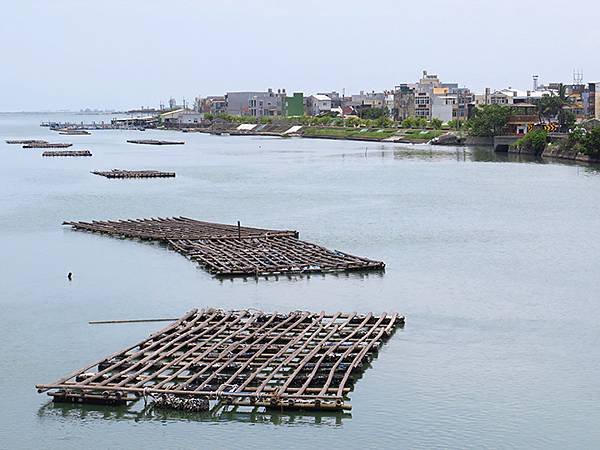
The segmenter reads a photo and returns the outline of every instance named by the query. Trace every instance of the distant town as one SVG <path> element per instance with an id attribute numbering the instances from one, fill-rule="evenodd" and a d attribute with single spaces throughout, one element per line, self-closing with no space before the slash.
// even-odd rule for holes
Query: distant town
<path id="1" fill-rule="evenodd" d="M 383 92 L 363 92 L 347 95 L 336 92 L 319 92 L 308 95 L 302 92 L 288 93 L 285 88 L 277 90 L 228 92 L 222 95 L 198 96 L 190 106 L 185 100 L 179 103 L 173 98 L 156 108 L 141 108 L 127 111 L 131 113 L 163 113 L 178 110 L 177 114 L 170 114 L 164 118 L 170 123 L 192 124 L 208 118 L 228 115 L 259 119 L 330 115 L 336 117 L 378 118 L 383 116 L 397 122 L 410 118 L 440 121 L 444 123 L 466 120 L 474 116 L 476 108 L 483 105 L 511 105 L 527 115 L 542 98 L 565 95 L 565 110 L 571 112 L 577 121 L 593 118 L 600 119 L 600 82 L 583 82 L 582 74 L 575 71 L 571 82 L 553 82 L 541 84 L 537 75 L 533 75 L 528 87 L 514 88 L 510 86 L 499 90 L 486 89 L 481 93 L 472 92 L 468 87 L 461 87 L 457 82 L 445 82 L 437 75 L 423 71 L 420 79 L 413 83 L 403 83 Z M 523 123 L 515 123 L 515 131 L 525 132 L 530 122 L 524 119 Z"/>
<path id="2" fill-rule="evenodd" d="M 361 92 L 348 95 L 344 92 L 319 92 L 308 95 L 302 92 L 289 93 L 283 88 L 260 91 L 234 91 L 219 95 L 198 97 L 190 104 L 184 99 L 180 104 L 173 98 L 157 107 L 142 107 L 130 110 L 106 123 L 77 124 L 48 122 L 43 124 L 57 130 L 115 128 L 144 130 L 149 128 L 176 129 L 186 132 L 202 132 L 220 135 L 258 135 L 393 142 L 398 143 L 428 143 L 442 145 L 488 145 L 499 151 L 570 159 L 588 162 L 600 162 L 600 82 L 584 82 L 582 71 L 574 70 L 571 82 L 541 83 L 539 75 L 532 75 L 529 88 L 515 88 L 511 86 L 498 90 L 487 88 L 481 93 L 476 93 L 456 82 L 445 82 L 437 75 L 424 71 L 415 83 L 403 83 L 383 92 Z M 82 113 L 95 113 L 83 109 Z"/>

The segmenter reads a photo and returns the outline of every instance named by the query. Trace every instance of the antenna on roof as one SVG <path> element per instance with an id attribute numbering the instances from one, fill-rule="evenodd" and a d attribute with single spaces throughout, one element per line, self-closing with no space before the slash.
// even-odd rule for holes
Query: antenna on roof
<path id="1" fill-rule="evenodd" d="M 574 69 L 573 74 L 573 83 L 577 85 L 582 84 L 584 77 L 583 73 L 583 69 Z"/>

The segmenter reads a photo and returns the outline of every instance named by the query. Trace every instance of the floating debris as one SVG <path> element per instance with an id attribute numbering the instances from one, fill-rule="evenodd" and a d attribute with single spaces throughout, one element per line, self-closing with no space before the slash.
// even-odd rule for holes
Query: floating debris
<path id="1" fill-rule="evenodd" d="M 147 339 L 81 369 L 53 383 L 35 385 L 39 393 L 46 392 L 59 402 L 122 404 L 149 396 L 155 399 L 157 406 L 204 412 L 210 399 L 233 405 L 285 409 L 348 410 L 352 407 L 346 402 L 347 396 L 384 343 L 394 332 L 396 328 L 404 325 L 404 317 L 397 314 L 317 313 L 298 311 L 285 314 L 267 313 L 253 310 L 229 311 L 207 309 L 190 311 L 176 322 L 151 335 Z"/>
<path id="2" fill-rule="evenodd" d="M 91 157 L 92 153 L 88 150 L 78 150 L 76 151 L 44 151 L 42 154 L 43 157 Z"/>
<path id="3" fill-rule="evenodd" d="M 182 145 L 186 143 L 182 141 L 173 141 L 159 140 L 145 139 L 143 140 L 127 140 L 128 143 L 138 144 L 157 145 Z"/>
<path id="4" fill-rule="evenodd" d="M 70 143 L 51 143 L 44 141 L 36 141 L 23 145 L 22 148 L 67 148 L 72 146 L 74 144 Z"/>
<path id="5" fill-rule="evenodd" d="M 114 236 L 145 239 L 161 241 L 185 256 L 201 265 L 212 274 L 219 276 L 251 276 L 299 273 L 317 273 L 372 270 L 384 270 L 385 264 L 381 261 L 376 261 L 333 250 L 298 239 L 298 231 L 269 230 L 228 225 L 205 222 L 181 217 L 133 220 L 80 222 L 64 222 L 64 225 L 71 225 L 74 229 L 108 234 Z"/>
<path id="6" fill-rule="evenodd" d="M 110 171 L 92 171 L 91 174 L 99 175 L 108 178 L 158 178 L 175 177 L 177 173 L 173 172 L 165 172 L 153 170 L 128 170 L 114 169 Z"/>

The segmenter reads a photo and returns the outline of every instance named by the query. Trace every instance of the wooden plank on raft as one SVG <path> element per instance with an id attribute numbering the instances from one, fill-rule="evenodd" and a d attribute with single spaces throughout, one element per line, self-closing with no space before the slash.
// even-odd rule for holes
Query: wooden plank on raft
<path id="1" fill-rule="evenodd" d="M 317 313 L 297 311 L 284 314 L 245 310 L 233 311 L 207 309 L 191 311 L 172 324 L 138 343 L 69 374 L 54 383 L 36 385 L 39 392 L 48 392 L 56 401 L 122 404 L 149 396 L 164 403 L 165 397 L 179 399 L 211 399 L 234 405 L 286 409 L 349 410 L 347 396 L 382 345 L 405 320 L 398 314 Z"/>

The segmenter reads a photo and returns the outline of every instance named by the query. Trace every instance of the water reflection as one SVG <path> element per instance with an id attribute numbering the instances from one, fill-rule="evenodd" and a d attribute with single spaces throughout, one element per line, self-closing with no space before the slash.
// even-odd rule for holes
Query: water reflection
<path id="1" fill-rule="evenodd" d="M 37 415 L 40 419 L 48 419 L 64 421 L 86 421 L 95 420 L 149 422 L 153 421 L 168 422 L 175 421 L 215 423 L 224 422 L 240 422 L 257 424 L 315 426 L 342 426 L 343 420 L 352 418 L 349 412 L 317 411 L 284 411 L 268 410 L 263 408 L 238 407 L 216 403 L 209 412 L 201 413 L 194 413 L 154 408 L 152 403 L 145 405 L 140 401 L 129 406 L 109 406 L 86 404 L 55 403 L 51 401 L 39 408 Z"/>
<path id="2" fill-rule="evenodd" d="M 385 274 L 385 268 L 378 270 L 360 270 L 348 272 L 332 272 L 312 273 L 308 272 L 302 273 L 264 274 L 255 276 L 214 276 L 221 284 L 239 282 L 247 283 L 252 282 L 256 283 L 268 281 L 275 282 L 281 280 L 285 280 L 295 282 L 306 280 L 317 277 L 322 278 L 330 277 L 351 279 L 358 280 L 366 280 L 370 278 L 383 278 Z M 201 266 L 197 267 L 203 270 Z"/>

